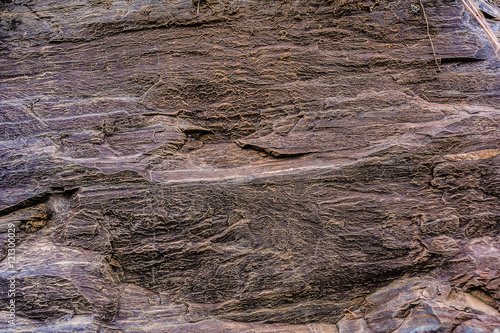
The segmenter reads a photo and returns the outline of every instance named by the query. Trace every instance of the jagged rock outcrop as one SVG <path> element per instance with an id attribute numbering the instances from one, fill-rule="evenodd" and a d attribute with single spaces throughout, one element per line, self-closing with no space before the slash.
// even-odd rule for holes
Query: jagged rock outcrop
<path id="1" fill-rule="evenodd" d="M 461 1 L 313 1 L 106 0 L 100 1 L 3 0 L 0 5 L 0 278 L 0 330 L 26 332 L 433 332 L 500 332 L 500 134 L 500 64 L 495 48 L 484 29 Z M 16 329 L 8 325 L 9 285 L 6 278 L 16 276 Z M 16 226 L 15 274 L 8 268 L 9 227 Z"/>

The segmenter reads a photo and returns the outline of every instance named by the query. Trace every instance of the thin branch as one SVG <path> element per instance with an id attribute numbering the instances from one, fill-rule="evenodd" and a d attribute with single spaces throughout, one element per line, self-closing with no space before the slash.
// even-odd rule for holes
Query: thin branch
<path id="1" fill-rule="evenodd" d="M 441 72 L 441 68 L 439 64 L 437 59 L 435 50 L 434 46 L 433 41 L 430 34 L 430 29 L 429 24 L 425 10 L 422 0 L 419 0 L 422 10 L 426 24 L 427 34 L 429 38 L 432 50 L 435 63 L 438 68 L 439 72 Z"/>
<path id="2" fill-rule="evenodd" d="M 486 21 L 483 15 L 474 1 L 466 0 L 462 0 L 463 3 L 468 11 L 473 15 L 484 30 L 492 43 L 495 53 L 500 60 L 500 44 L 497 38 L 489 25 Z"/>

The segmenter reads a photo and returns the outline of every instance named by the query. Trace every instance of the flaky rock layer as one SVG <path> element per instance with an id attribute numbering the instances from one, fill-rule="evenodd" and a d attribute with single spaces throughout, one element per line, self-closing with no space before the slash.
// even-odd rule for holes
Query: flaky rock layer
<path id="1" fill-rule="evenodd" d="M 256 1 L 116 0 L 94 1 L 13 0 L 0 2 L 0 258 L 0 326 L 3 331 L 38 332 L 435 332 L 492 332 L 500 328 L 500 175 L 500 64 L 486 32 L 461 1 Z M 8 225 L 16 227 L 16 329 L 8 325 L 9 286 Z"/>

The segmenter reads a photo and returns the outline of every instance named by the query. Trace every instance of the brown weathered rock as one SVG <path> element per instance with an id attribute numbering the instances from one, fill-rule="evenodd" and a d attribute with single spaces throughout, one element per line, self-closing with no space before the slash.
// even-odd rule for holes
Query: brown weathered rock
<path id="1" fill-rule="evenodd" d="M 7 258 L 9 224 L 16 225 L 17 332 L 399 332 L 500 332 L 500 162 L 500 62 L 486 32 L 460 1 L 279 1 L 89 1 L 15 0 L 0 2 L 0 305 L 1 331 L 15 331 L 7 322 L 9 264 Z"/>

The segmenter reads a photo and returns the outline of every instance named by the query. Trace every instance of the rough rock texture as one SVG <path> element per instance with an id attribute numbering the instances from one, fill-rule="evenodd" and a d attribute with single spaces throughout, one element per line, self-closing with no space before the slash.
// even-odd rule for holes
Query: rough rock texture
<path id="1" fill-rule="evenodd" d="M 461 1 L 313 0 L 284 1 L 214 0 L 1 0 L 0 9 L 0 256 L 6 258 L 8 224 L 17 225 L 16 275 L 17 332 L 455 332 L 500 332 L 500 63 L 485 32 Z M 7 260 L 0 261 L 0 328 L 7 333 L 15 330 L 7 325 Z"/>

